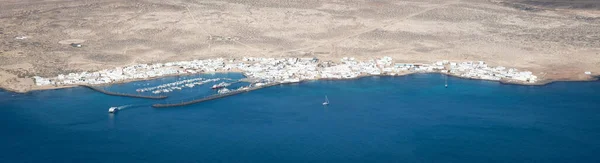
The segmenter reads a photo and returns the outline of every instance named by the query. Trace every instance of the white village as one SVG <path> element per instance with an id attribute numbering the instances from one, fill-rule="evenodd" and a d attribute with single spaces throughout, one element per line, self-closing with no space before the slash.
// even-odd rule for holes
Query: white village
<path id="1" fill-rule="evenodd" d="M 363 61 L 350 57 L 343 57 L 339 62 L 327 61 L 321 61 L 316 58 L 261 58 L 245 57 L 240 59 L 223 59 L 225 58 L 174 62 L 151 64 L 140 64 L 124 67 L 117 67 L 113 69 L 106 69 L 95 72 L 88 72 L 61 74 L 55 77 L 47 78 L 36 76 L 34 78 L 37 86 L 58 86 L 85 85 L 95 85 L 116 83 L 168 76 L 185 75 L 204 73 L 231 72 L 240 72 L 254 81 L 261 81 L 253 84 L 258 86 L 266 84 L 281 83 L 293 83 L 311 80 L 328 79 L 351 79 L 366 76 L 389 76 L 404 75 L 414 73 L 441 73 L 464 78 L 500 81 L 522 84 L 535 84 L 539 79 L 529 71 L 522 71 L 512 68 L 506 68 L 501 66 L 495 67 L 488 66 L 485 62 L 481 61 L 452 62 L 446 61 L 440 61 L 428 64 L 414 63 L 397 63 L 390 57 L 385 57 Z M 168 84 L 157 88 L 150 88 L 141 91 L 152 90 L 156 93 L 172 91 L 174 89 L 182 89 L 171 83 L 171 88 Z M 189 81 L 180 81 L 190 87 L 217 80 L 204 80 L 197 79 Z"/>

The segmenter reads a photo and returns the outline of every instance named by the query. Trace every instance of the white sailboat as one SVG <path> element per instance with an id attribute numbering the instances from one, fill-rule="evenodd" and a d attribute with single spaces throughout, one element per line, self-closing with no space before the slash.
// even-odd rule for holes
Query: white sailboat
<path id="1" fill-rule="evenodd" d="M 329 101 L 326 95 L 325 97 L 325 102 L 323 102 L 323 105 L 329 105 Z"/>
<path id="2" fill-rule="evenodd" d="M 445 75 L 445 88 L 449 87 L 448 86 L 447 79 L 447 75 Z"/>

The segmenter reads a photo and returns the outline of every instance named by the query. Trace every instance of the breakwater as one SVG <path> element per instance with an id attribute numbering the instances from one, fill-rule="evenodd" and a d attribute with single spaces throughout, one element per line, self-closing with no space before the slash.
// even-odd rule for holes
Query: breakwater
<path id="1" fill-rule="evenodd" d="M 114 96 L 128 97 L 137 98 L 155 99 L 164 99 L 168 97 L 166 96 L 151 96 L 141 95 L 129 94 L 121 93 L 111 92 L 101 89 L 87 85 L 79 85 L 79 86 L 91 89 L 107 95 Z"/>
<path id="2" fill-rule="evenodd" d="M 245 89 L 233 91 L 221 94 L 218 94 L 207 96 L 206 97 L 190 101 L 187 101 L 178 103 L 174 103 L 168 104 L 170 103 L 164 104 L 153 104 L 152 107 L 157 108 L 164 108 L 173 107 L 184 106 L 198 103 L 217 99 L 222 98 L 229 96 L 236 95 L 242 93 L 248 92 L 268 87 L 283 84 L 281 83 L 271 83 L 273 84 L 268 84 L 260 86 L 252 87 Z"/>

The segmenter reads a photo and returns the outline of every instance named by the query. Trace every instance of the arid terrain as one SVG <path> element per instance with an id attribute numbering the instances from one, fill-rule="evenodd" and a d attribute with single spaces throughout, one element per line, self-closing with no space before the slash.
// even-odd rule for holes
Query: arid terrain
<path id="1" fill-rule="evenodd" d="M 281 57 L 314 56 L 323 59 L 337 59 L 347 56 L 362 58 L 390 56 L 396 61 L 409 62 L 428 62 L 440 60 L 482 60 L 494 65 L 514 67 L 531 71 L 546 80 L 587 80 L 592 77 L 583 71 L 590 71 L 596 76 L 600 71 L 600 1 L 586 0 L 204 0 L 200 1 L 180 0 L 0 0 L 0 87 L 17 91 L 28 91 L 33 84 L 32 76 L 55 76 L 61 73 L 97 70 L 140 63 L 150 63 L 218 57 L 241 57 L 248 56 Z M 70 43 L 80 43 L 82 47 L 72 47 Z"/>

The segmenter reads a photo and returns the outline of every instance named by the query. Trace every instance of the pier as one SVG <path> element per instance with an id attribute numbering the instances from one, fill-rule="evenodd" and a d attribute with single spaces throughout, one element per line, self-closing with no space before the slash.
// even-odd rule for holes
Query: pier
<path id="1" fill-rule="evenodd" d="M 166 96 L 153 96 L 139 95 L 131 94 L 119 93 L 111 92 L 98 88 L 87 85 L 78 85 L 80 86 L 88 88 L 99 92 L 107 95 L 114 96 L 128 97 L 137 98 L 155 99 L 164 99 L 168 97 Z"/>
<path id="2" fill-rule="evenodd" d="M 162 108 L 173 107 L 184 106 L 198 103 L 217 99 L 235 95 L 260 89 L 268 87 L 283 84 L 281 83 L 271 83 L 273 84 L 268 84 L 260 86 L 255 87 L 251 87 L 247 89 L 241 90 L 232 91 L 227 93 L 211 95 L 206 97 L 190 101 L 183 102 L 179 103 L 167 104 L 153 104 L 152 107 L 157 108 Z"/>

